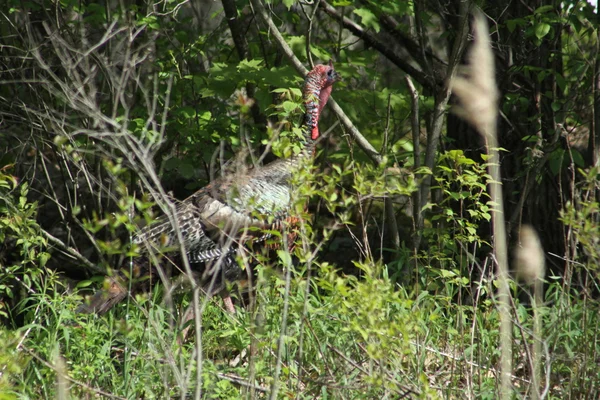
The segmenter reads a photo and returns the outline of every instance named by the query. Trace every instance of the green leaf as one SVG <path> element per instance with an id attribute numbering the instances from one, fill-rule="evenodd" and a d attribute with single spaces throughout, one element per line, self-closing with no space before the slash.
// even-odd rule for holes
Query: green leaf
<path id="1" fill-rule="evenodd" d="M 551 103 L 551 107 L 554 112 L 558 112 L 562 107 L 562 102 L 560 101 L 554 101 Z"/>
<path id="2" fill-rule="evenodd" d="M 189 179 L 193 177 L 194 173 L 194 168 L 190 163 L 184 162 L 180 164 L 178 169 L 181 174 L 185 179 Z"/>
<path id="3" fill-rule="evenodd" d="M 548 163 L 551 171 L 553 175 L 557 175 L 560 170 L 563 163 L 564 157 L 564 149 L 557 149 L 551 153 L 549 159 Z"/>
<path id="4" fill-rule="evenodd" d="M 442 269 L 440 270 L 442 278 L 448 278 L 457 276 L 455 275 L 457 274 L 453 271 L 448 270 L 444 269 Z"/>
<path id="5" fill-rule="evenodd" d="M 285 101 L 282 103 L 282 107 L 287 113 L 291 113 L 294 111 L 298 108 L 298 104 L 290 101 Z"/>
<path id="6" fill-rule="evenodd" d="M 291 265 L 292 261 L 290 253 L 287 251 L 282 250 L 278 250 L 277 253 L 278 256 L 284 265 L 289 266 Z"/>
<path id="7" fill-rule="evenodd" d="M 242 60 L 238 65 L 238 69 L 240 72 L 243 71 L 256 71 L 262 69 L 262 60 L 256 59 L 252 59 L 254 60 Z"/>
<path id="8" fill-rule="evenodd" d="M 178 115 L 185 119 L 189 119 L 195 117 L 196 111 L 193 107 L 189 106 L 182 106 L 177 112 Z"/>
<path id="9" fill-rule="evenodd" d="M 541 14 L 553 11 L 554 10 L 554 6 L 552 5 L 547 5 L 537 8 L 534 12 L 534 14 Z"/>
<path id="10" fill-rule="evenodd" d="M 181 162 L 182 161 L 177 158 L 171 158 L 166 161 L 165 160 L 164 167 L 166 171 L 168 171 L 172 170 L 178 167 Z"/>
<path id="11" fill-rule="evenodd" d="M 507 23 L 506 24 L 507 28 L 511 34 L 513 32 L 517 25 L 517 21 L 515 20 L 509 20 L 505 22 Z"/>
<path id="12" fill-rule="evenodd" d="M 551 27 L 549 24 L 541 22 L 542 23 L 538 23 L 535 27 L 535 34 L 538 39 L 541 39 L 547 35 L 550 31 Z"/>
<path id="13" fill-rule="evenodd" d="M 318 46 L 314 45 L 315 46 L 311 46 L 311 53 L 321 60 L 326 60 L 331 58 L 331 54 L 326 51 Z"/>
<path id="14" fill-rule="evenodd" d="M 564 92 L 566 89 L 567 83 L 565 79 L 561 74 L 557 73 L 555 75 L 556 82 L 560 89 L 560 90 Z"/>
<path id="15" fill-rule="evenodd" d="M 571 149 L 571 156 L 573 160 L 573 161 L 577 166 L 582 168 L 585 166 L 585 162 L 583 157 L 581 153 L 578 151 L 574 149 Z"/>
<path id="16" fill-rule="evenodd" d="M 288 44 L 296 54 L 304 54 L 306 40 L 304 36 L 292 36 L 288 37 Z"/>
<path id="17" fill-rule="evenodd" d="M 361 17 L 362 24 L 366 27 L 372 28 L 378 33 L 380 30 L 380 26 L 377 18 L 373 12 L 368 9 L 363 8 L 353 10 L 354 13 Z"/>
<path id="18" fill-rule="evenodd" d="M 45 252 L 41 252 L 39 255 L 39 265 L 40 267 L 44 267 L 49 259 L 50 259 L 50 254 Z"/>

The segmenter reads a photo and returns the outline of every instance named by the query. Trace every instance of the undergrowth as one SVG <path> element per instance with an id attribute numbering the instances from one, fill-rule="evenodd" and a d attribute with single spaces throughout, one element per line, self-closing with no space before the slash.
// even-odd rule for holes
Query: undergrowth
<path id="1" fill-rule="evenodd" d="M 418 257 L 419 273 L 418 281 L 389 279 L 396 271 L 383 264 L 367 260 L 354 262 L 359 274 L 346 274 L 334 265 L 310 257 L 315 246 L 308 235 L 302 238 L 303 250 L 297 249 L 298 260 L 289 272 L 289 291 L 285 291 L 288 276 L 280 263 L 263 263 L 257 267 L 254 296 L 248 306 L 248 288 L 233 291 L 239 305 L 234 316 L 223 311 L 219 298 L 210 299 L 201 317 L 201 333 L 194 332 L 193 321 L 185 322 L 184 315 L 192 300 L 189 291 L 166 296 L 161 286 L 120 304 L 103 317 L 77 314 L 75 310 L 82 297 L 57 274 L 40 265 L 20 275 L 3 274 L 5 294 L 15 290 L 27 290 L 30 294 L 12 309 L 25 321 L 18 329 L 3 329 L 0 356 L 3 363 L 0 380 L 1 398 L 98 398 L 187 398 L 196 391 L 196 360 L 201 359 L 202 398 L 227 399 L 243 396 L 268 397 L 277 375 L 278 397 L 309 398 L 464 398 L 465 391 L 475 398 L 495 398 L 497 394 L 499 351 L 497 347 L 499 319 L 494 297 L 495 283 L 490 261 L 477 262 L 476 254 L 468 253 L 476 237 L 468 224 L 455 223 L 457 246 L 440 248 L 435 245 L 447 231 L 429 228 L 431 248 Z M 543 319 L 543 383 L 548 389 L 548 398 L 589 397 L 597 393 L 598 377 L 594 372 L 598 353 L 599 307 L 595 300 L 564 285 L 563 280 L 551 277 L 547 284 L 545 303 L 539 309 Z M 533 342 L 533 323 L 529 289 L 512 281 L 514 330 L 514 389 L 526 397 L 530 390 L 529 348 Z M 488 206 L 478 196 L 467 207 L 462 201 L 473 193 L 471 184 L 462 179 L 464 187 L 456 187 L 456 178 L 453 185 L 463 196 L 449 196 L 439 207 L 475 209 L 484 213 Z M 351 203 L 353 196 L 342 193 L 332 197 L 331 187 L 337 182 L 335 175 L 315 193 L 329 199 L 332 212 L 338 203 Z M 21 198 L 4 190 L 5 214 Z M 287 301 L 287 325 L 280 357 L 278 351 Z M 19 243 L 31 243 L 39 234 L 32 228 Z M 466 279 L 472 269 L 480 269 L 478 282 Z M 34 213 L 12 221 L 27 222 L 33 226 Z M 199 339 L 202 357 L 195 356 Z M 24 202 L 20 209 L 35 207 Z M 35 243 L 43 250 L 44 240 Z M 445 184 L 444 178 L 438 178 L 442 188 Z"/>
<path id="2" fill-rule="evenodd" d="M 394 2 L 363 2 L 351 11 L 347 2 L 335 2 L 340 22 L 304 9 L 304 1 L 269 2 L 276 24 L 260 27 L 260 9 L 229 1 L 235 14 L 222 18 L 211 2 L 201 2 L 198 14 L 190 2 L 96 4 L 92 2 L 7 2 L 3 31 L 1 117 L 0 201 L 0 399 L 285 398 L 305 399 L 498 398 L 501 363 L 497 267 L 492 251 L 491 217 L 497 204 L 490 201 L 489 159 L 472 159 L 459 149 L 436 154 L 439 140 L 456 141 L 466 130 L 443 123 L 450 95 L 444 70 L 451 75 L 462 57 L 458 48 L 467 47 L 466 22 L 467 15 L 446 19 L 449 27 L 440 31 L 439 21 L 463 7 L 466 2 L 414 2 L 421 10 Z M 499 16 L 493 28 L 498 59 L 514 59 L 514 66 L 496 76 L 501 83 L 534 82 L 536 88 L 503 86 L 503 132 L 513 152 L 502 161 L 517 175 L 508 178 L 510 206 L 526 200 L 546 212 L 556 210 L 556 199 L 573 199 L 560 207 L 559 241 L 565 240 L 565 255 L 546 252 L 559 266 L 546 273 L 541 302 L 526 283 L 510 279 L 512 332 L 511 397 L 534 398 L 533 372 L 541 365 L 540 398 L 600 398 L 599 214 L 597 169 L 576 170 L 588 164 L 561 134 L 584 126 L 592 106 L 588 83 L 594 81 L 595 13 L 581 2 L 563 2 L 568 18 L 546 4 L 522 19 L 489 2 L 490 16 Z M 334 60 L 345 81 L 336 83 L 334 95 L 355 127 L 333 120 L 330 106 L 324 110 L 321 128 L 335 131 L 318 145 L 324 155 L 293 178 L 299 192 L 294 214 L 302 217 L 295 250 L 239 257 L 241 265 L 254 270 L 252 285 L 230 287 L 238 309 L 234 315 L 225 312 L 219 298 L 200 297 L 202 314 L 190 319 L 195 294 L 169 281 L 124 301 L 102 317 L 75 312 L 90 288 L 99 287 L 106 271 L 127 264 L 141 250 L 131 244 L 134 231 L 168 211 L 171 198 L 184 198 L 228 169 L 260 162 L 259 147 L 285 157 L 299 150 L 300 77 L 282 58 L 285 48 L 275 47 L 277 25 L 286 27 L 285 41 L 307 66 L 309 57 Z M 341 26 L 350 18 L 368 35 L 397 33 L 394 21 L 414 20 L 420 37 L 412 57 L 410 48 L 396 57 L 412 69 L 431 72 L 413 75 L 420 95 L 409 78 L 378 55 L 377 45 L 361 45 Z M 558 70 L 531 62 L 546 58 L 529 50 L 535 47 L 568 64 Z M 572 187 L 549 192 L 568 173 Z M 541 343 L 539 365 L 531 353 Z M 455 143 L 473 150 L 481 143 Z M 413 235 L 420 240 L 419 251 L 413 251 Z M 395 227 L 399 244 L 388 240 Z"/>

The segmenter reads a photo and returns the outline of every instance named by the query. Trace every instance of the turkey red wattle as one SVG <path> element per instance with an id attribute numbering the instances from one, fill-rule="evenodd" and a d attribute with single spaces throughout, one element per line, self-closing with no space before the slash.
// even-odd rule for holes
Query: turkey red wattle
<path id="1" fill-rule="evenodd" d="M 316 117 L 316 120 L 319 121 L 321 113 L 329 98 L 333 87 L 332 86 L 328 86 L 321 90 L 319 97 L 319 104 Z M 312 129 L 311 136 L 312 140 L 317 140 L 319 136 L 318 122 Z"/>

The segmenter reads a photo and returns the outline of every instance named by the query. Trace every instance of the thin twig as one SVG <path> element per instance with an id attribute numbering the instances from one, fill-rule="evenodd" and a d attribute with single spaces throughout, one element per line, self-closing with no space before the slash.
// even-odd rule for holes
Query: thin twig
<path id="1" fill-rule="evenodd" d="M 420 132 L 419 109 L 419 94 L 410 77 L 406 75 L 405 79 L 411 95 L 411 124 L 413 147 L 414 171 L 417 172 L 416 179 L 421 179 L 423 175 L 418 173 L 421 166 Z M 421 203 L 420 190 L 416 190 L 413 194 L 413 246 L 415 258 L 415 269 L 417 266 L 417 255 L 420 245 L 423 222 Z"/>
<path id="2" fill-rule="evenodd" d="M 88 269 L 96 273 L 101 274 L 106 274 L 106 270 L 94 264 L 82 255 L 75 249 L 67 245 L 61 240 L 55 237 L 46 231 L 40 228 L 40 233 L 51 243 L 59 248 L 69 255 L 75 258 L 85 265 Z"/>
<path id="3" fill-rule="evenodd" d="M 391 196 L 386 196 L 384 200 L 384 206 L 386 217 L 384 224 L 383 229 L 388 228 L 389 234 L 389 242 L 394 253 L 394 259 L 397 259 L 398 255 L 398 251 L 400 248 L 400 239 L 396 217 L 394 210 L 392 198 Z M 391 102 L 391 93 L 388 97 L 387 112 L 386 124 L 384 130 L 384 139 L 381 150 L 381 154 L 385 155 L 387 151 L 389 134 L 390 122 L 392 117 Z M 382 233 L 382 242 L 385 236 Z M 382 251 L 383 251 L 383 246 L 381 246 Z"/>
<path id="4" fill-rule="evenodd" d="M 216 373 L 216 375 L 220 378 L 231 382 L 240 386 L 244 386 L 245 387 L 254 389 L 264 393 L 269 393 L 269 389 L 265 387 L 253 384 L 239 376 L 231 374 Z"/>
<path id="5" fill-rule="evenodd" d="M 310 4 L 314 7 L 310 17 L 306 12 L 304 8 L 305 4 L 301 2 L 300 3 L 301 8 L 303 12 L 309 23 L 308 23 L 306 39 L 306 53 L 308 62 L 311 69 L 314 67 L 314 62 L 313 62 L 311 50 L 310 51 L 312 40 L 312 31 L 314 18 L 318 9 L 319 4 L 321 0 L 317 0 L 316 4 Z"/>

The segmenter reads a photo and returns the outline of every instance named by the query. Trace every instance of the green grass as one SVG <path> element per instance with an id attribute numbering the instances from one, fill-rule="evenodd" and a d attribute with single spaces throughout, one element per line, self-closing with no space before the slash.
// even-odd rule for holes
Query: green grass
<path id="1" fill-rule="evenodd" d="M 477 304 L 459 305 L 445 294 L 409 293 L 364 266 L 365 273 L 360 279 L 339 275 L 325 264 L 311 281 L 307 298 L 306 278 L 293 274 L 289 293 L 285 293 L 285 282 L 275 273 L 259 283 L 255 310 L 239 307 L 236 316 L 222 312 L 220 299 L 212 299 L 202 315 L 201 337 L 191 329 L 185 340 L 181 340 L 181 315 L 189 296 L 174 299 L 175 307 L 165 307 L 159 288 L 149 296 L 123 303 L 103 317 L 76 314 L 74 310 L 80 300 L 79 296 L 67 293 L 57 277 L 51 274 L 43 286 L 22 304 L 27 324 L 14 331 L 3 329 L 0 357 L 6 364 L 0 384 L 0 398 L 60 398 L 58 381 L 66 381 L 71 398 L 95 398 L 110 395 L 119 398 L 191 398 L 196 387 L 195 343 L 200 339 L 202 347 L 202 398 L 225 399 L 252 395 L 266 399 L 273 387 L 285 298 L 290 303 L 278 384 L 278 398 L 350 398 L 354 399 L 395 398 L 408 392 L 410 397 L 463 398 L 467 393 L 476 398 L 496 398 L 498 371 L 498 314 L 489 296 L 483 295 Z M 561 285 L 551 284 L 546 306 L 542 308 L 545 346 L 551 358 L 543 357 L 544 365 L 549 367 L 550 398 L 581 398 L 597 392 L 600 379 L 595 371 L 600 348 L 597 338 L 600 311 L 596 302 L 571 296 L 561 291 Z M 517 319 L 514 330 L 514 381 L 516 391 L 526 397 L 530 375 L 525 344 L 531 345 L 532 318 L 530 308 L 516 300 L 514 314 Z M 483 283 L 490 290 L 493 282 Z"/>
<path id="2" fill-rule="evenodd" d="M 189 290 L 176 293 L 167 301 L 160 284 L 150 293 L 126 300 L 103 316 L 76 314 L 83 294 L 67 285 L 65 277 L 41 265 L 48 257 L 34 219 L 34 208 L 5 197 L 9 218 L 4 218 L 6 238 L 15 244 L 13 252 L 21 255 L 19 262 L 0 272 L 0 315 L 7 324 L 0 330 L 0 399 L 193 398 L 196 394 L 213 399 L 262 398 L 329 399 L 418 398 L 497 398 L 500 359 L 499 338 L 499 315 L 495 296 L 497 286 L 490 257 L 479 263 L 466 249 L 485 249 L 487 244 L 472 233 L 473 225 L 456 216 L 425 225 L 424 237 L 428 246 L 414 262 L 404 250 L 393 264 L 354 261 L 355 271 L 351 276 L 316 257 L 307 268 L 317 247 L 308 228 L 295 252 L 301 261 L 286 274 L 283 265 L 292 265 L 286 253 L 279 253 L 279 261 L 264 260 L 257 270 L 252 293 L 233 293 L 241 304 L 234 316 L 224 312 L 219 297 L 207 300 L 196 332 L 193 321 L 183 322 L 193 297 Z M 594 294 L 595 269 L 578 263 L 570 278 L 552 277 L 545 283 L 545 297 L 537 311 L 541 318 L 541 392 L 551 399 L 598 398 L 600 383 L 597 367 L 599 356 L 600 306 Z M 511 280 L 513 333 L 513 389 L 515 397 L 531 397 L 533 372 L 532 349 L 535 345 L 531 289 Z M 333 212 L 352 196 L 330 196 L 339 179 L 330 176 L 320 194 Z M 436 210 L 439 215 L 448 215 L 444 210 L 463 209 L 464 198 L 449 196 Z M 443 185 L 459 181 L 453 176 L 439 180 L 440 186 L 459 193 L 461 189 Z M 590 242 L 595 229 L 578 230 L 584 244 Z M 589 214 L 570 218 L 571 225 L 584 226 Z M 484 202 L 476 198 L 467 205 L 476 211 L 484 210 Z M 372 190 L 366 180 L 361 190 Z M 461 173 L 470 174 L 468 165 Z"/>

